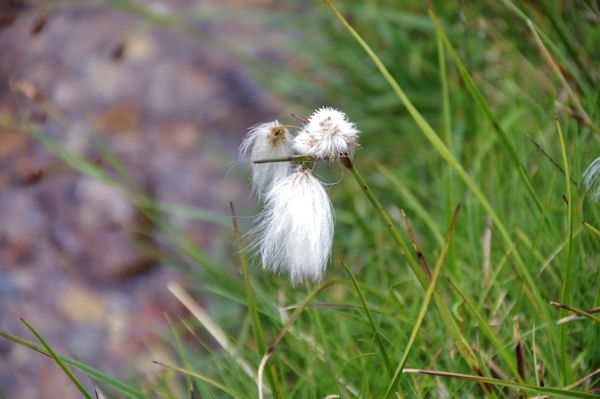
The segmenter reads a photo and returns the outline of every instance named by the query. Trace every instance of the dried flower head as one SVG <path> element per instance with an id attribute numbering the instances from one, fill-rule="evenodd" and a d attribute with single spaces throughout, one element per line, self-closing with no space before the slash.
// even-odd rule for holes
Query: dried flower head
<path id="1" fill-rule="evenodd" d="M 591 191 L 591 194 L 594 201 L 598 201 L 600 198 L 600 157 L 597 158 L 587 167 L 582 176 L 584 185 L 587 190 Z"/>
<path id="2" fill-rule="evenodd" d="M 290 164 L 286 162 L 282 162 L 258 164 L 252 163 L 252 161 L 263 159 L 280 157 L 289 155 L 291 151 L 291 137 L 289 132 L 277 120 L 275 121 L 256 125 L 250 128 L 242 143 L 239 148 L 239 153 L 240 159 L 249 162 L 251 169 L 253 191 L 257 193 L 259 197 L 266 191 L 271 183 L 278 180 L 286 177 L 290 171 Z"/>
<path id="3" fill-rule="evenodd" d="M 271 185 L 270 189 L 266 194 L 266 204 L 259 224 L 253 232 L 258 234 L 254 246 L 262 260 L 263 268 L 277 272 L 288 272 L 294 285 L 307 277 L 316 282 L 321 280 L 329 258 L 333 236 L 333 224 L 331 203 L 325 189 L 308 168 L 299 167 L 293 174 Z"/>
<path id="4" fill-rule="evenodd" d="M 344 113 L 335 109 L 328 107 L 324 107 L 317 110 L 308 118 L 308 122 L 300 132 L 294 139 L 293 144 L 293 148 L 298 154 L 305 155 L 310 155 L 318 159 L 335 159 L 346 153 L 351 154 L 358 145 L 357 141 L 359 132 L 354 124 L 348 120 Z"/>

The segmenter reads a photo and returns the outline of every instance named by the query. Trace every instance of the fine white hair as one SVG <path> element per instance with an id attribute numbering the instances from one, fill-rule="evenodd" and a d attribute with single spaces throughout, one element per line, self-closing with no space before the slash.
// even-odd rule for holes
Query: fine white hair
<path id="1" fill-rule="evenodd" d="M 270 189 L 265 196 L 266 202 L 264 211 L 260 215 L 260 222 L 253 232 L 257 237 L 253 247 L 261 258 L 264 269 L 279 273 L 289 273 L 293 286 L 307 278 L 315 282 L 320 281 L 326 268 L 332 245 L 334 226 L 332 215 L 332 206 L 327 193 L 320 181 L 307 168 L 299 167 L 293 174 L 271 185 Z"/>
<path id="2" fill-rule="evenodd" d="M 352 155 L 354 148 L 358 146 L 357 140 L 359 132 L 354 123 L 350 122 L 344 113 L 333 108 L 327 107 L 322 107 L 314 112 L 308 119 L 308 122 L 293 140 L 293 148 L 296 153 L 303 155 L 310 155 L 318 159 L 335 159 L 346 153 Z"/>
<path id="3" fill-rule="evenodd" d="M 598 201 L 600 198 L 600 157 L 597 158 L 587 167 L 582 176 L 584 185 L 587 190 L 591 191 L 591 194 L 594 201 Z"/>
<path id="4" fill-rule="evenodd" d="M 241 160 L 248 162 L 251 168 L 252 182 L 253 191 L 261 198 L 268 189 L 270 184 L 286 177 L 290 172 L 290 166 L 289 162 L 277 162 L 258 164 L 252 162 L 256 160 L 281 157 L 290 155 L 291 151 L 291 134 L 276 119 L 275 121 L 259 124 L 250 128 L 239 148 L 239 156 Z"/>

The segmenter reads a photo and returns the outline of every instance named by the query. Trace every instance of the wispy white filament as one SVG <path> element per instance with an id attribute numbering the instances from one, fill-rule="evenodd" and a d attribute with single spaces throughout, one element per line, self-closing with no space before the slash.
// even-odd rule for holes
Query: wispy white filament
<path id="1" fill-rule="evenodd" d="M 346 153 L 351 154 L 356 146 L 359 132 L 354 124 L 348 120 L 344 113 L 335 109 L 328 107 L 323 107 L 314 112 L 308 119 L 309 122 L 305 125 L 302 131 L 294 138 L 293 147 L 296 153 L 303 155 L 311 155 L 318 159 L 334 159 Z"/>
<path id="2" fill-rule="evenodd" d="M 583 173 L 582 177 L 585 188 L 591 192 L 592 198 L 596 201 L 600 200 L 600 157 L 594 160 L 586 169 Z"/>
<path id="3" fill-rule="evenodd" d="M 255 246 L 265 269 L 279 273 L 283 272 L 289 273 L 293 286 L 307 277 L 315 282 L 320 281 L 326 268 L 331 249 L 334 228 L 331 203 L 323 186 L 308 168 L 299 167 L 296 172 L 273 184 L 266 194 L 266 204 L 259 224 L 254 231 L 258 237 Z"/>
<path id="4" fill-rule="evenodd" d="M 257 160 L 287 156 L 291 154 L 291 137 L 288 131 L 277 121 L 254 125 L 248 132 L 239 148 L 239 153 L 240 159 L 249 162 L 251 169 L 253 190 L 260 198 L 267 189 L 271 183 L 286 177 L 290 171 L 290 164 L 287 162 L 279 162 L 256 164 L 251 162 Z"/>

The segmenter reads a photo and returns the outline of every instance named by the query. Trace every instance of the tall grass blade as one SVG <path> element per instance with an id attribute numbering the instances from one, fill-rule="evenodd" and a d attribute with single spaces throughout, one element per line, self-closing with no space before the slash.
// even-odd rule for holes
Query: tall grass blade
<path id="1" fill-rule="evenodd" d="M 92 399 L 92 396 L 87 392 L 83 386 L 64 363 L 61 359 L 34 328 L 28 323 L 24 319 L 20 319 L 28 328 L 38 339 L 42 344 L 48 353 L 55 361 L 67 376 L 77 388 L 86 399 Z"/>
<path id="2" fill-rule="evenodd" d="M 521 378 L 513 357 L 508 353 L 498 337 L 490 327 L 489 324 L 477 310 L 473 303 L 456 285 L 452 280 L 449 280 L 451 285 L 461 298 L 478 321 L 480 327 L 507 364 L 515 377 L 521 381 Z"/>
<path id="3" fill-rule="evenodd" d="M 219 389 L 233 397 L 237 399 L 243 399 L 246 397 L 241 394 L 231 389 L 225 385 L 209 377 L 199 373 L 179 367 L 173 365 L 169 365 L 158 361 L 153 361 L 153 363 L 165 368 L 171 369 L 182 373 L 188 376 L 194 377 L 207 383 Z"/>
<path id="4" fill-rule="evenodd" d="M 511 381 L 493 378 L 470 375 L 441 371 L 417 369 L 404 369 L 403 373 L 415 373 L 432 375 L 436 376 L 453 378 L 470 381 L 508 387 L 511 388 L 548 395 L 552 397 L 568 399 L 576 398 L 589 399 L 597 399 L 598 395 L 581 392 L 572 391 L 556 388 L 542 387 Z"/>
<path id="5" fill-rule="evenodd" d="M 263 331 L 256 305 L 248 271 L 246 258 L 243 247 L 237 222 L 237 219 L 233 202 L 230 202 L 230 207 L 234 231 L 238 248 L 238 253 L 244 281 L 244 286 L 248 310 L 250 315 L 251 327 L 253 334 L 259 350 L 259 356 L 262 357 L 266 353 L 267 349 L 264 339 Z M 282 398 L 276 388 L 280 385 L 277 382 L 277 376 L 274 370 L 270 368 L 267 377 L 273 393 L 274 392 L 275 398 Z"/>
<path id="6" fill-rule="evenodd" d="M 349 268 L 346 264 L 342 262 L 342 265 L 346 272 L 349 276 L 360 300 L 378 346 L 381 353 L 386 371 L 386 373 L 391 373 L 391 364 L 388 356 L 387 351 L 382 341 L 363 294 L 355 277 Z"/>
<path id="7" fill-rule="evenodd" d="M 384 223 L 398 247 L 401 253 L 404 254 L 411 269 L 419 281 L 422 287 L 426 290 L 428 286 L 428 280 L 425 273 L 410 253 L 406 244 L 394 226 L 391 220 L 380 203 L 371 190 L 364 179 L 358 171 L 352 164 L 348 158 L 342 161 L 345 165 L 352 173 L 356 181 L 375 209 Z M 456 347 L 463 358 L 467 363 L 475 372 L 479 372 L 479 362 L 461 332 L 438 291 L 434 289 L 434 302 L 445 326 L 454 341 Z"/>
<path id="8" fill-rule="evenodd" d="M 569 168 L 565 144 L 560 123 L 556 117 L 555 122 L 560 142 L 564 170 L 566 183 L 568 208 L 568 230 L 567 234 L 568 244 L 568 251 L 567 260 L 563 277 L 563 284 L 561 288 L 561 303 L 570 305 L 572 296 L 571 289 L 571 284 L 573 269 L 573 211 L 574 211 Z M 561 374 L 561 380 L 563 385 L 567 385 L 572 379 L 570 363 L 567 357 L 567 325 L 563 324 L 559 326 L 560 336 L 560 343 L 559 350 Z M 562 316 L 564 317 L 567 313 L 563 309 Z"/>
<path id="9" fill-rule="evenodd" d="M 410 337 L 400 361 L 388 386 L 383 396 L 384 399 L 389 398 L 395 388 L 400 376 L 402 370 L 404 366 L 426 313 L 431 299 L 434 292 L 436 282 L 439 275 L 444 258 L 449 245 L 456 220 L 460 207 L 460 203 L 456 208 L 450 223 L 449 229 L 434 268 L 429 285 L 426 290 L 425 295 L 411 333 Z"/>
<path id="10" fill-rule="evenodd" d="M 325 0 L 327 5 L 374 62 L 382 75 L 397 95 L 424 134 L 438 152 L 453 168 L 461 179 L 474 195 L 492 219 L 507 247 L 511 248 L 515 247 L 514 254 L 517 270 L 531 291 L 534 299 L 550 329 L 550 333 L 554 342 L 559 342 L 551 322 L 551 318 L 547 304 L 530 274 L 510 237 L 506 228 L 486 197 L 441 140 L 410 100 L 379 58 L 364 40 L 352 27 L 333 5 L 330 0 Z M 395 227 L 383 219 L 393 236 Z M 427 287 L 423 275 L 420 279 L 422 286 Z M 413 265 L 415 258 L 407 257 L 409 264 Z M 406 245 L 402 243 L 403 251 L 407 254 Z M 467 350 L 472 356 L 472 352 L 467 345 Z M 444 316 L 444 310 L 440 310 L 440 314 Z M 360 182 L 355 173 L 355 177 L 361 186 Z M 476 358 L 474 362 L 469 364 L 477 364 Z M 439 303 L 438 308 L 443 304 Z M 436 16 L 431 14 L 434 19 Z M 363 189 L 368 196 L 370 195 Z M 418 270 L 415 274 L 419 275 Z"/>
<path id="11" fill-rule="evenodd" d="M 501 126 L 481 93 L 475 84 L 469 73 L 457 54 L 449 40 L 440 26 L 433 8 L 428 7 L 428 12 L 444 42 L 457 67 L 462 78 L 469 92 L 477 104 L 491 124 L 498 135 L 502 144 L 505 148 L 521 179 L 540 214 L 544 214 L 543 206 L 541 201 L 535 191 L 524 166 L 509 139 L 507 134 Z M 545 219 L 550 227 L 552 227 L 548 219 Z"/>

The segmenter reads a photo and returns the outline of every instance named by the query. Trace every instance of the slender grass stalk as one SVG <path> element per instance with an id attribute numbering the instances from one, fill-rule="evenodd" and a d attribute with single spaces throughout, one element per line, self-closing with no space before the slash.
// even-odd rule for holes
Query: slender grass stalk
<path id="1" fill-rule="evenodd" d="M 157 361 L 153 361 L 153 363 L 160 366 L 165 368 L 174 370 L 189 376 L 196 378 L 205 382 L 217 388 L 233 397 L 237 399 L 244 399 L 245 396 L 235 391 L 228 387 L 224 384 L 217 381 L 209 377 L 199 373 L 176 366 L 167 364 Z"/>
<path id="2" fill-rule="evenodd" d="M 36 337 L 42 344 L 48 353 L 55 361 L 67 376 L 77 388 L 86 399 L 92 399 L 92 397 L 85 389 L 82 385 L 68 368 L 62 360 L 47 343 L 35 329 L 28 323 L 24 319 L 20 319 Z"/>
<path id="3" fill-rule="evenodd" d="M 575 313 L 580 316 L 585 317 L 598 323 L 600 323 L 600 318 L 599 318 L 595 316 L 591 313 L 584 311 L 578 309 L 567 305 L 555 302 L 550 302 L 551 305 L 567 310 L 571 312 Z"/>
<path id="4" fill-rule="evenodd" d="M 352 173 L 355 179 L 383 221 L 400 251 L 406 258 L 411 269 L 419 281 L 422 287 L 426 290 L 428 286 L 428 281 L 425 272 L 410 253 L 407 246 L 382 206 L 358 171 L 353 165 L 348 157 L 343 157 L 342 162 Z M 452 338 L 460 354 L 471 368 L 476 372 L 480 372 L 479 362 L 451 315 L 439 292 L 435 289 L 434 294 L 434 301 L 445 326 Z"/>
<path id="5" fill-rule="evenodd" d="M 591 94 L 586 84 L 577 70 L 573 66 L 569 59 L 561 50 L 536 24 L 532 22 L 534 28 L 543 41 L 545 45 L 549 47 L 553 54 L 555 54 L 559 59 L 562 65 L 568 70 L 570 74 L 575 80 L 590 102 L 595 102 L 595 96 Z M 532 19 L 522 10 L 518 7 L 510 0 L 502 0 L 503 3 L 510 9 L 521 19 L 525 22 Z"/>
<path id="6" fill-rule="evenodd" d="M 400 377 L 403 368 L 413 345 L 426 313 L 433 294 L 436 282 L 440 272 L 447 249 L 448 249 L 454 227 L 460 206 L 459 204 L 453 214 L 445 240 L 435 265 L 430 282 L 425 293 L 425 295 L 411 333 L 410 337 L 400 361 L 386 390 L 383 396 L 384 399 L 390 397 Z"/>
<path id="7" fill-rule="evenodd" d="M 396 177 L 388 168 L 380 164 L 376 165 L 377 170 L 383 174 L 389 181 L 395 189 L 396 189 L 406 202 L 408 206 L 412 207 L 418 216 L 418 217 L 422 219 L 440 245 L 443 245 L 444 240 L 436 223 L 424 207 L 414 195 L 401 180 Z"/>
<path id="8" fill-rule="evenodd" d="M 269 347 L 261 360 L 257 374 L 257 382 L 259 398 L 263 399 L 264 395 L 263 388 L 263 379 L 264 369 L 268 360 L 287 331 L 308 305 L 313 298 L 320 292 L 337 282 L 335 281 L 329 281 L 315 288 L 296 309 L 282 328 L 271 345 Z"/>
<path id="9" fill-rule="evenodd" d="M 493 378 L 470 375 L 462 374 L 451 372 L 433 370 L 411 369 L 404 369 L 403 373 L 417 373 L 437 376 L 454 378 L 464 380 L 490 384 L 528 391 L 550 396 L 548 397 L 569 399 L 573 398 L 594 399 L 598 397 L 594 394 L 574 391 L 570 391 L 566 389 L 543 387 L 522 383 L 512 381 Z"/>
<path id="10" fill-rule="evenodd" d="M 439 73 L 442 92 L 443 133 L 444 140 L 450 152 L 452 152 L 453 146 L 452 127 L 450 113 L 450 104 L 447 72 L 446 67 L 446 60 L 442 37 L 440 31 L 436 29 L 436 44 L 438 55 Z M 445 192 L 446 196 L 445 201 L 446 223 L 448 229 L 453 218 L 452 203 L 452 167 L 448 164 L 446 169 L 445 188 Z M 448 252 L 448 268 L 452 274 L 456 274 L 456 265 L 454 240 L 451 236 Z"/>
<path id="11" fill-rule="evenodd" d="M 567 234 L 568 244 L 568 252 L 566 265 L 563 276 L 563 284 L 561 288 L 561 303 L 569 305 L 572 297 L 571 292 L 571 284 L 573 268 L 573 201 L 569 169 L 566 148 L 560 124 L 556 117 L 555 122 L 560 142 L 566 183 L 568 208 L 568 230 Z M 566 385 L 571 382 L 572 376 L 571 368 L 567 356 L 567 325 L 563 324 L 559 327 L 560 337 L 559 354 L 560 358 L 561 380 L 562 384 Z M 566 316 L 567 312 L 564 309 L 561 313 L 562 317 Z"/>
<path id="12" fill-rule="evenodd" d="M 186 368 L 191 368 L 189 361 L 184 348 L 181 341 L 180 336 L 178 332 L 176 327 L 167 313 L 164 313 L 164 317 L 165 317 L 168 323 L 172 333 L 175 340 L 176 348 L 179 355 L 183 363 Z M 192 387 L 192 382 L 190 376 L 186 374 L 186 393 L 188 397 L 191 397 Z"/>
<path id="13" fill-rule="evenodd" d="M 500 341 L 499 337 L 496 334 L 490 327 L 488 322 L 484 318 L 477 310 L 472 301 L 458 287 L 452 280 L 449 280 L 451 285 L 461 298 L 478 321 L 480 327 L 484 333 L 490 340 L 498 352 L 507 364 L 509 368 L 516 378 L 523 382 L 513 358 L 511 354 L 508 353 Z"/>
<path id="14" fill-rule="evenodd" d="M 123 382 L 79 361 L 57 354 L 58 358 L 63 362 L 79 370 L 95 380 L 103 383 L 113 388 L 127 397 L 135 399 L 152 399 L 148 395 L 130 386 Z M 15 343 L 26 347 L 46 356 L 51 357 L 50 352 L 43 347 L 21 338 L 12 335 L 2 331 L 0 331 L 0 336 L 1 336 Z"/>
<path id="15" fill-rule="evenodd" d="M 349 268 L 346 264 L 342 262 L 342 265 L 346 272 L 349 276 L 356 291 L 358 295 L 366 315 L 369 323 L 382 356 L 384 363 L 386 373 L 391 373 L 391 363 L 387 354 L 387 351 L 382 341 L 367 304 L 364 296 L 355 277 Z"/>
<path id="16" fill-rule="evenodd" d="M 238 248 L 238 253 L 244 281 L 244 286 L 248 310 L 250 315 L 251 327 L 254 337 L 258 347 L 260 357 L 264 356 L 267 350 L 266 344 L 265 344 L 263 331 L 256 305 L 248 271 L 246 257 L 244 252 L 239 230 L 237 223 L 237 219 L 233 202 L 230 202 L 230 208 L 232 217 L 232 221 Z M 279 385 L 277 381 L 277 376 L 274 369 L 270 368 L 267 378 L 275 398 L 282 398 L 281 392 L 276 389 Z"/>
<path id="17" fill-rule="evenodd" d="M 598 236 L 600 236 L 600 230 L 597 228 L 588 223 L 589 222 L 582 221 L 582 224 L 589 230 Z"/>
<path id="18" fill-rule="evenodd" d="M 457 54 L 454 48 L 442 29 L 433 8 L 428 7 L 428 12 L 436 27 L 436 31 L 441 35 L 445 45 L 453 59 L 469 92 L 475 101 L 495 130 L 502 144 L 505 148 L 511 160 L 518 172 L 519 176 L 534 204 L 541 214 L 545 214 L 542 203 L 537 195 L 525 168 L 510 140 L 481 93 L 475 84 L 468 71 Z M 547 217 L 545 219 L 549 227 L 554 228 Z"/>
<path id="19" fill-rule="evenodd" d="M 439 137 L 408 98 L 398 83 L 393 77 L 376 54 L 358 33 L 352 27 L 333 5 L 330 0 L 325 0 L 325 2 L 336 16 L 369 56 L 375 64 L 384 78 L 392 88 L 413 118 L 420 129 L 436 150 L 453 169 L 477 199 L 485 210 L 491 217 L 507 247 L 515 247 L 514 256 L 517 269 L 530 290 L 549 328 L 549 332 L 554 342 L 558 344 L 558 338 L 551 321 L 551 317 L 547 303 L 543 298 L 510 237 L 506 228 L 497 214 L 485 196 L 455 157 L 451 153 Z M 431 16 L 437 24 L 436 16 L 429 10 Z M 387 223 L 384 218 L 387 227 L 393 229 L 393 225 Z M 359 185 L 363 186 L 355 174 Z M 368 197 L 373 194 L 368 193 L 363 189 Z M 443 38 L 447 39 L 441 30 Z M 406 248 L 404 244 L 404 252 L 407 253 Z M 392 231 L 392 236 L 396 239 L 395 235 Z M 425 287 L 424 280 L 421 284 Z M 473 354 L 469 347 L 469 352 Z"/>

